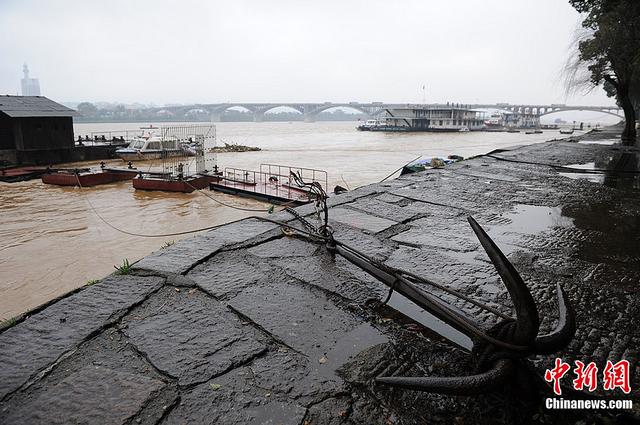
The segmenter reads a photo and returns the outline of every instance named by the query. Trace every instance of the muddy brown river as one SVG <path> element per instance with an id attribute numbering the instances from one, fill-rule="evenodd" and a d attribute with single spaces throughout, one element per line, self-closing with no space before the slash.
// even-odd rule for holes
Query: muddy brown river
<path id="1" fill-rule="evenodd" d="M 0 183 L 0 320 L 8 319 L 114 271 L 114 266 L 127 259 L 131 262 L 189 235 L 160 238 L 135 237 L 121 233 L 105 224 L 89 207 L 89 202 L 104 219 L 116 227 L 133 233 L 152 234 L 175 233 L 224 223 L 254 214 L 221 206 L 200 193 L 184 194 L 135 191 L 129 181 L 83 189 L 45 185 L 37 180 L 12 184 Z M 465 157 L 484 153 L 494 149 L 539 142 L 559 137 L 557 130 L 541 134 L 472 132 L 464 133 L 425 133 L 391 134 L 356 131 L 354 122 L 327 122 L 309 123 L 296 122 L 292 123 L 217 123 L 218 144 L 229 142 L 261 147 L 263 151 L 217 154 L 217 162 L 222 167 L 257 169 L 261 163 L 279 164 L 322 169 L 328 172 L 330 190 L 337 184 L 353 188 L 378 181 L 417 156 L 445 156 L 453 153 Z M 75 124 L 76 135 L 97 131 L 135 129 L 144 124 L 103 124 Z M 268 208 L 268 204 L 210 192 L 216 199 L 245 208 Z M 121 165 L 122 161 L 110 161 L 108 165 Z M 97 163 L 83 163 L 88 167 Z M 138 163 L 143 168 L 149 165 Z"/>

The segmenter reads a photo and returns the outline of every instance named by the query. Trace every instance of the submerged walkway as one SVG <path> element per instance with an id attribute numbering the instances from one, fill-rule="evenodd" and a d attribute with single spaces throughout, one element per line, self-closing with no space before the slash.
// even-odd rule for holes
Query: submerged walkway
<path id="1" fill-rule="evenodd" d="M 498 421 L 569 421 L 594 415 L 590 411 L 549 413 L 542 405 L 520 405 L 521 394 L 500 393 L 473 397 L 456 397 L 385 388 L 372 383 L 378 375 L 469 375 L 469 353 L 443 338 L 379 305 L 388 289 L 340 257 L 333 259 L 323 247 L 285 235 L 277 225 L 249 218 L 179 242 L 139 261 L 130 275 L 114 275 L 52 303 L 0 333 L 0 424 L 76 423 L 115 424 L 257 423 L 290 424 L 487 423 Z M 566 174 L 545 164 L 595 164 L 595 168 L 638 166 L 638 149 L 600 144 L 614 134 L 587 135 L 584 141 L 554 141 L 496 153 L 507 161 L 486 156 L 379 184 L 370 185 L 330 199 L 330 218 L 337 238 L 394 267 L 420 274 L 509 313 L 508 294 L 465 219 L 472 214 L 508 255 L 529 286 L 539 308 L 544 331 L 552 327 L 556 318 L 555 283 L 561 282 L 577 311 L 578 331 L 572 343 L 560 354 L 565 361 L 595 361 L 601 369 L 607 361 L 630 360 L 632 394 L 599 392 L 617 398 L 635 398 L 638 415 L 640 321 L 640 184 L 638 177 L 623 178 L 602 174 Z M 553 363 L 554 355 L 531 358 L 531 368 L 538 377 Z M 462 302 L 455 304 L 489 327 L 495 319 Z M 427 324 L 410 305 L 392 297 L 391 305 Z M 469 342 L 432 324 L 434 328 L 465 347 Z M 270 218 L 292 220 L 284 211 Z M 313 210 L 306 205 L 297 211 L 308 214 Z"/>

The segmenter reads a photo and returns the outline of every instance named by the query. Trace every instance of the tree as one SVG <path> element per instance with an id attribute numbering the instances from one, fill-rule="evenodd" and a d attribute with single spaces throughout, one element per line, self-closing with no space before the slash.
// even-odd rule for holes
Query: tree
<path id="1" fill-rule="evenodd" d="M 625 116 L 625 127 L 622 135 L 623 143 L 630 144 L 635 143 L 636 137 L 635 121 L 636 117 L 635 109 L 640 102 L 638 82 L 640 82 L 640 0 L 568 0 L 578 12 L 586 14 L 581 26 L 586 29 L 585 35 L 578 43 L 579 56 L 578 61 L 587 67 L 589 78 L 589 83 L 593 86 L 604 85 L 609 95 L 614 95 Z"/>
<path id="2" fill-rule="evenodd" d="M 97 107 L 93 104 L 88 102 L 83 102 L 79 104 L 78 104 L 76 108 L 79 113 L 84 117 L 94 117 L 97 115 L 98 111 Z"/>

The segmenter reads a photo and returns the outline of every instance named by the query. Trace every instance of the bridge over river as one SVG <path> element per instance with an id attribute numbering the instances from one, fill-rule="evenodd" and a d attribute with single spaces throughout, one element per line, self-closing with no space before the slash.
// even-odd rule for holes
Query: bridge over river
<path id="1" fill-rule="evenodd" d="M 298 112 L 304 116 L 304 121 L 313 122 L 319 114 L 325 111 L 337 108 L 348 108 L 362 113 L 370 117 L 378 116 L 388 109 L 407 107 L 432 107 L 457 105 L 475 109 L 497 109 L 530 116 L 535 119 L 549 114 L 567 111 L 593 111 L 612 115 L 624 119 L 623 111 L 616 105 L 598 106 L 588 106 L 557 104 L 508 104 L 504 103 L 492 104 L 424 104 L 392 103 L 375 102 L 365 103 L 356 102 L 336 103 L 332 102 L 316 103 L 283 103 L 279 102 L 269 103 L 237 102 L 228 103 L 198 104 L 189 105 L 169 106 L 155 109 L 157 114 L 171 115 L 177 117 L 183 117 L 209 115 L 212 121 L 220 121 L 225 112 L 231 109 L 244 109 L 253 115 L 254 121 L 263 121 L 265 114 L 277 108 L 285 107 Z"/>

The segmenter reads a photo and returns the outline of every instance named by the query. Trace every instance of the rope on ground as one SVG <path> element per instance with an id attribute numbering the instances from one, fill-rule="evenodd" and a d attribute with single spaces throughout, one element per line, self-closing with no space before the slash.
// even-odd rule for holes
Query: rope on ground
<path id="1" fill-rule="evenodd" d="M 581 169 L 565 166 L 553 164 L 546 163 L 542 163 L 512 159 L 494 155 L 490 153 L 483 156 L 492 158 L 501 161 L 531 165 L 546 166 L 565 172 L 583 174 L 612 174 L 610 173 L 627 174 L 636 175 L 640 174 L 640 171 L 624 170 L 593 169 Z"/>
<path id="2" fill-rule="evenodd" d="M 422 157 L 421 155 L 408 162 L 401 167 L 392 172 L 391 174 L 381 180 L 379 183 L 381 183 L 385 181 L 391 177 L 397 172 L 402 170 L 402 169 L 410 164 L 415 161 Z"/>

